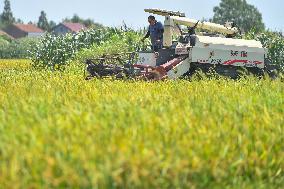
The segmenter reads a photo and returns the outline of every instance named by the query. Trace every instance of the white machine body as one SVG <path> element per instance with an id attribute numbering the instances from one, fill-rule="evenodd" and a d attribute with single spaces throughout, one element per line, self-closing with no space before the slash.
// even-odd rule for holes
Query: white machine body
<path id="1" fill-rule="evenodd" d="M 140 65 L 156 67 L 157 66 L 156 63 L 156 57 L 154 53 L 152 52 L 139 52 L 138 59 L 138 60 L 137 64 Z"/>
<path id="2" fill-rule="evenodd" d="M 186 59 L 174 67 L 174 68 L 167 72 L 167 75 L 169 79 L 176 79 L 182 76 L 189 71 L 190 67 L 190 63 L 191 63 L 188 57 L 187 59 Z"/>
<path id="3" fill-rule="evenodd" d="M 265 49 L 264 49 L 259 41 L 227 38 L 216 37 L 200 36 L 196 36 L 196 44 L 189 53 L 189 58 L 190 56 L 192 62 L 204 64 L 216 64 L 247 67 L 253 67 L 264 68 Z"/>
<path id="4" fill-rule="evenodd" d="M 192 62 L 204 64 L 218 64 L 225 65 L 238 66 L 253 67 L 264 68 L 264 60 L 266 52 L 262 45 L 259 41 L 227 38 L 216 37 L 200 36 L 196 36 L 196 42 L 195 46 L 190 46 L 190 44 L 184 44 L 180 43 L 176 46 L 175 51 L 175 55 L 182 55 L 189 54 L 189 61 Z M 157 58 L 155 54 L 150 52 L 139 52 L 138 64 L 142 65 L 157 66 L 156 61 Z"/>

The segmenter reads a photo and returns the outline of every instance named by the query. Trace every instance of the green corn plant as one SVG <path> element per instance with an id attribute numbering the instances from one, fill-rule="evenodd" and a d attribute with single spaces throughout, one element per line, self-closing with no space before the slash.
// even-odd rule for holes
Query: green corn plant
<path id="1" fill-rule="evenodd" d="M 125 46 L 128 51 L 134 51 L 140 38 L 140 33 L 132 30 L 125 31 L 121 29 L 115 28 L 107 28 L 107 29 L 82 31 L 76 34 L 68 34 L 64 36 L 56 36 L 49 34 L 43 37 L 41 41 L 30 51 L 30 58 L 34 67 L 54 70 L 63 69 L 65 65 L 67 65 L 75 58 L 77 53 L 85 49 L 91 49 L 95 46 L 109 46 L 105 49 L 105 53 L 110 52 L 109 49 L 118 49 L 115 45 L 117 41 L 121 41 L 121 46 Z"/>
<path id="2" fill-rule="evenodd" d="M 280 33 L 267 31 L 266 32 L 258 33 L 251 31 L 245 35 L 245 39 L 254 39 L 260 41 L 264 47 L 268 49 L 268 57 L 273 64 L 277 64 L 281 66 L 283 70 L 284 64 L 284 38 Z"/>

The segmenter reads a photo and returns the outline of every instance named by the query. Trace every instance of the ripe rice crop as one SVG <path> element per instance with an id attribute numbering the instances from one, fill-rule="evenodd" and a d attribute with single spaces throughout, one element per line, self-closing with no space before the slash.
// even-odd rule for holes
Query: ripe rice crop
<path id="1" fill-rule="evenodd" d="M 84 81 L 82 72 L 54 72 L 34 70 L 28 67 L 28 62 L 16 60 L 8 61 L 0 61 L 0 188 L 284 188 L 284 85 L 281 79 L 272 80 L 247 77 L 237 81 L 224 79 L 182 80 L 159 82 L 125 81 L 115 81 L 111 79 Z M 24 64 L 24 69 L 18 69 Z"/>

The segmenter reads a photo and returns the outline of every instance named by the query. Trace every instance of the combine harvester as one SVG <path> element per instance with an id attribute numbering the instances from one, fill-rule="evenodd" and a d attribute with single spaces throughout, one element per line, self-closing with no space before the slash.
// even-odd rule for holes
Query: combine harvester
<path id="1" fill-rule="evenodd" d="M 90 79 L 96 77 L 114 76 L 117 78 L 138 78 L 148 80 L 152 80 L 175 79 L 185 75 L 193 75 L 198 69 L 206 73 L 213 69 L 218 74 L 232 78 L 238 78 L 239 74 L 239 70 L 246 70 L 254 75 L 261 76 L 266 73 L 271 77 L 275 77 L 278 67 L 270 63 L 267 56 L 267 51 L 258 40 L 233 39 L 239 33 L 239 29 L 234 24 L 229 22 L 223 25 L 207 22 L 201 22 L 197 20 L 186 18 L 184 13 L 155 9 L 145 9 L 145 12 L 158 15 L 165 17 L 164 26 L 164 39 L 163 43 L 164 48 L 157 53 L 150 51 L 145 51 L 112 55 L 108 55 L 95 59 L 88 59 L 86 62 L 89 75 L 86 79 Z M 178 27 L 180 31 L 179 41 L 173 41 L 174 29 Z M 129 56 L 127 65 L 121 61 L 121 65 L 111 64 L 109 63 L 122 60 L 124 56 Z M 196 35 L 195 29 L 205 30 L 212 33 L 203 33 Z M 188 31 L 185 34 L 180 28 L 181 25 L 186 26 Z M 138 60 L 135 58 L 138 52 Z"/>

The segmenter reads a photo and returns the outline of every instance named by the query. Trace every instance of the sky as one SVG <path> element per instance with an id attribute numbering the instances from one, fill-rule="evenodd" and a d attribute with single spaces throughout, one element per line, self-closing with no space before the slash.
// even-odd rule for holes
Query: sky
<path id="1" fill-rule="evenodd" d="M 13 13 L 16 18 L 21 18 L 25 23 L 30 21 L 37 22 L 41 10 L 45 11 L 49 20 L 53 20 L 58 23 L 65 17 L 72 17 L 75 13 L 84 18 L 91 18 L 96 22 L 109 26 L 117 26 L 121 25 L 123 21 L 129 26 L 136 28 L 147 26 L 147 20 L 148 14 L 143 12 L 144 8 L 156 8 L 172 10 L 177 10 L 186 13 L 186 16 L 191 18 L 200 19 L 204 18 L 207 19 L 213 17 L 213 7 L 219 4 L 221 0 L 10 0 Z M 265 23 L 266 27 L 272 30 L 284 31 L 284 0 L 247 0 L 247 2 L 257 7 L 262 14 L 264 23 Z M 0 0 L 0 10 L 3 11 L 4 0 Z M 163 21 L 163 18 L 158 17 L 158 20 Z"/>

